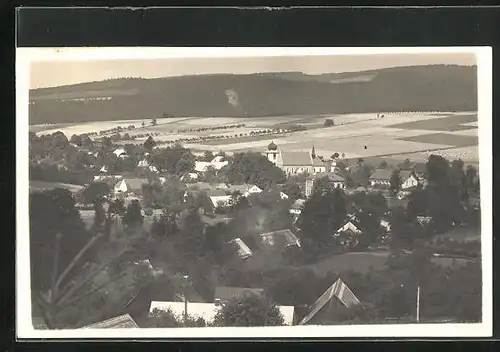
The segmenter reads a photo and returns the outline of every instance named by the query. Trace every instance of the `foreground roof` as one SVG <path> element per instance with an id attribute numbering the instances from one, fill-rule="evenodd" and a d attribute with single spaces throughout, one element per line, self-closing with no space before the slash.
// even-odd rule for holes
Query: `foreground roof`
<path id="1" fill-rule="evenodd" d="M 337 298 L 339 302 L 347 308 L 349 308 L 353 306 L 361 303 L 358 298 L 354 295 L 347 285 L 339 278 L 335 283 L 328 288 L 316 301 L 313 306 L 312 310 L 299 322 L 299 326 L 305 324 L 313 318 L 333 297 Z"/>
<path id="2" fill-rule="evenodd" d="M 93 324 L 84 327 L 81 329 L 106 329 L 115 328 L 113 329 L 122 328 L 137 328 L 139 327 L 129 314 L 125 314 L 120 316 L 109 319 Z"/>

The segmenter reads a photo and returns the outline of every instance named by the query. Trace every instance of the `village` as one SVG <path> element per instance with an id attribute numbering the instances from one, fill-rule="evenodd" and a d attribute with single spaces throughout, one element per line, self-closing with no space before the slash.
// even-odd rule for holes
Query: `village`
<path id="1" fill-rule="evenodd" d="M 68 137 L 57 132 L 42 137 L 30 132 L 30 207 L 45 210 L 30 219 L 32 246 L 48 240 L 34 236 L 48 236 L 55 245 L 35 256 L 34 284 L 38 285 L 40 294 L 35 296 L 33 319 L 46 328 L 74 327 L 79 328 L 274 325 L 330 324 L 420 321 L 470 321 L 475 319 L 473 309 L 452 304 L 470 293 L 470 304 L 477 305 L 477 291 L 461 293 L 460 275 L 476 275 L 480 251 L 480 207 L 478 170 L 459 161 L 431 154 L 426 163 L 374 161 L 345 159 L 341 151 L 330 156 L 318 155 L 313 143 L 309 152 L 286 152 L 274 140 L 264 150 L 236 153 L 207 151 L 196 154 L 179 143 L 167 147 L 157 145 L 151 134 L 143 144 L 116 144 L 109 137 L 91 138 L 85 134 Z M 433 301 L 445 290 L 439 282 L 451 278 L 447 286 L 456 285 L 448 294 L 448 304 L 435 309 Z M 255 314 L 253 323 L 237 312 L 243 303 L 263 312 Z"/>

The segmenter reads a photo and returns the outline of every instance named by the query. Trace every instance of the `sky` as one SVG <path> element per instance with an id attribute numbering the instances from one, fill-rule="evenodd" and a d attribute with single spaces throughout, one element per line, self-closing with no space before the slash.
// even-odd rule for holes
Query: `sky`
<path id="1" fill-rule="evenodd" d="M 325 56 L 295 56 L 220 58 L 178 58 L 156 59 L 120 59 L 108 60 L 64 61 L 41 61 L 31 63 L 30 78 L 30 89 L 60 86 L 115 78 L 128 77 L 157 78 L 175 76 L 222 73 L 245 74 L 263 72 L 303 72 L 307 74 L 350 72 L 392 67 L 439 64 L 476 65 L 476 55 L 471 53 L 428 53 L 424 54 L 331 55 Z"/>

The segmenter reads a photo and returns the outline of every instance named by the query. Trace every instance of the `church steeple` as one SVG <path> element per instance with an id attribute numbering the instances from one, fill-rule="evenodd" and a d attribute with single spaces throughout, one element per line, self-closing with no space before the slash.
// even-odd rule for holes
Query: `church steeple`
<path id="1" fill-rule="evenodd" d="M 316 157 L 315 147 L 313 143 L 313 145 L 311 151 L 311 155 L 312 159 L 315 159 Z"/>

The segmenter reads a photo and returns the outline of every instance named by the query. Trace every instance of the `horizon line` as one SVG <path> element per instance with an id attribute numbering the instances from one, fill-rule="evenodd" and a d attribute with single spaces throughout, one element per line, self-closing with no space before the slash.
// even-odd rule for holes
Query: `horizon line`
<path id="1" fill-rule="evenodd" d="M 195 76 L 210 76 L 227 75 L 242 76 L 274 74 L 284 74 L 297 73 L 306 76 L 318 76 L 330 74 L 356 73 L 371 72 L 394 69 L 397 68 L 423 67 L 436 66 L 447 66 L 470 67 L 477 67 L 477 64 L 440 64 L 401 65 L 400 67 L 399 65 L 387 67 L 370 69 L 364 69 L 359 71 L 355 70 L 348 70 L 337 72 L 311 73 L 306 73 L 302 71 L 265 71 L 246 73 L 232 73 L 228 72 L 208 73 L 198 73 L 175 75 L 155 77 L 131 76 L 123 76 L 91 81 L 80 82 L 69 84 L 34 88 L 30 88 L 29 91 L 58 88 L 72 86 L 76 86 L 95 83 L 126 79 L 146 80 L 150 80 L 170 78 L 190 77 Z"/>

